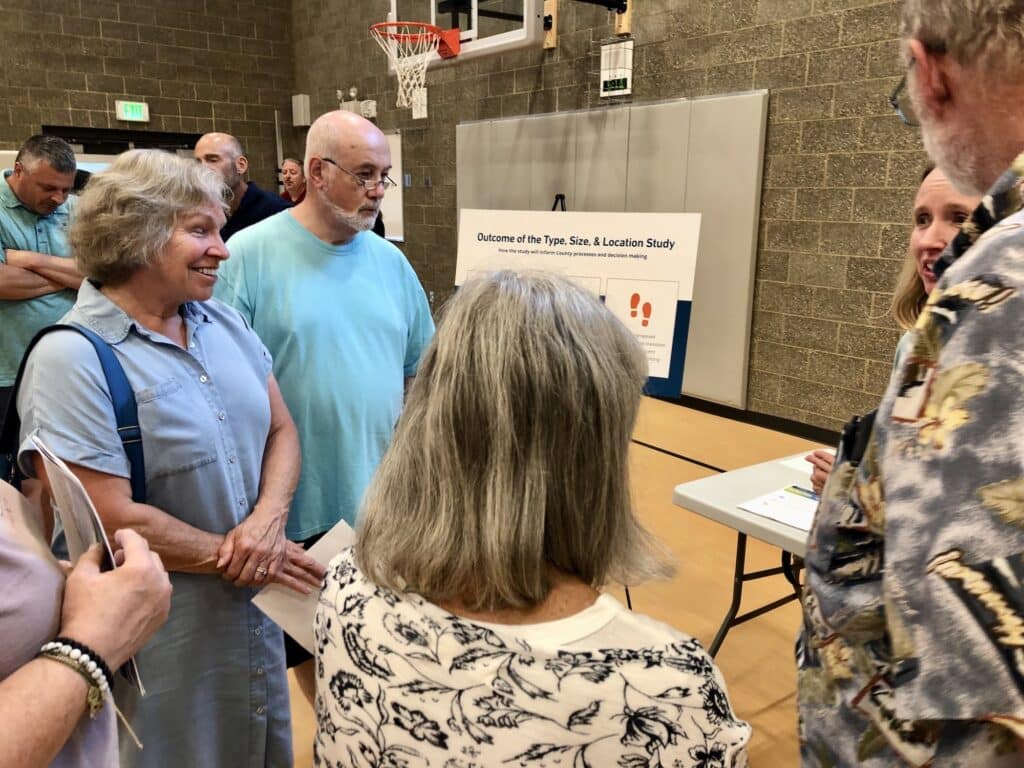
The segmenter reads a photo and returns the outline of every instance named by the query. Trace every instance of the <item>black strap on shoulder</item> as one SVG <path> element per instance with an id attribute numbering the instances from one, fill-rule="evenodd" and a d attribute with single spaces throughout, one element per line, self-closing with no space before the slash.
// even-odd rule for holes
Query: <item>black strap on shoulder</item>
<path id="1" fill-rule="evenodd" d="M 36 344 L 44 337 L 55 331 L 64 330 L 76 331 L 89 340 L 96 352 L 109 389 L 119 436 L 130 465 L 132 497 L 135 502 L 144 503 L 146 498 L 145 465 L 141 431 L 135 397 L 124 371 L 111 346 L 91 330 L 77 323 L 52 325 L 40 330 L 30 342 L 22 358 L 0 433 L 0 469 L 4 475 L 0 478 L 19 488 L 22 475 L 17 465 L 17 456 L 19 445 L 20 419 L 17 412 L 16 401 L 28 360 Z"/>
<path id="2" fill-rule="evenodd" d="M 862 460 L 872 433 L 877 410 L 874 410 L 863 416 L 854 416 L 844 427 L 841 435 L 839 460 L 848 461 L 858 467 Z"/>

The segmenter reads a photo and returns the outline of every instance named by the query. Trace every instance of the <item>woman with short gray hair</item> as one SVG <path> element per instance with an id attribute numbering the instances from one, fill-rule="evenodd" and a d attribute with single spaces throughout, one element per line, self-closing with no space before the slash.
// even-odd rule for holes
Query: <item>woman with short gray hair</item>
<path id="1" fill-rule="evenodd" d="M 416 764 L 443 764 L 447 755 L 461 754 L 476 765 L 501 765 L 555 757 L 564 765 L 649 765 L 697 765 L 745 766 L 750 728 L 731 711 L 721 676 L 697 641 L 664 624 L 633 613 L 597 588 L 611 581 L 630 584 L 671 574 L 673 568 L 631 511 L 627 451 L 646 375 L 646 359 L 637 341 L 595 296 L 567 279 L 549 274 L 502 272 L 466 284 L 455 294 L 423 359 L 388 453 L 368 490 L 356 547 L 332 560 L 316 618 L 318 715 L 317 764 L 380 765 L 391 754 Z"/>
<path id="2" fill-rule="evenodd" d="M 276 766 L 292 764 L 282 632 L 250 603 L 254 589 L 274 580 L 305 593 L 318 586 L 324 570 L 283 536 L 288 508 L 300 468 L 296 430 L 276 384 L 268 351 L 236 311 L 211 299 L 219 264 L 229 256 L 218 232 L 225 222 L 225 186 L 218 175 L 200 165 L 158 150 L 136 150 L 120 155 L 108 169 L 94 176 L 82 195 L 70 233 L 71 247 L 85 279 L 73 309 L 62 321 L 87 326 L 111 346 L 134 392 L 145 455 L 145 499 L 133 498 L 129 462 L 123 449 L 104 374 L 93 346 L 76 332 L 50 333 L 30 354 L 16 402 L 22 423 L 20 464 L 44 478 L 41 461 L 27 437 L 36 434 L 68 464 L 90 495 L 107 531 L 129 527 L 144 536 L 170 572 L 174 592 L 167 624 L 138 655 L 146 697 L 126 685 L 115 688 L 116 700 L 146 748 L 142 752 L 122 733 L 121 766 Z"/>

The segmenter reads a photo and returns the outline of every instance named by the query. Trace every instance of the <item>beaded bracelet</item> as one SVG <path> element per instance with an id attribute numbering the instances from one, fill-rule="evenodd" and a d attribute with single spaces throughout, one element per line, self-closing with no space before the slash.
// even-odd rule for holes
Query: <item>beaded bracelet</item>
<path id="1" fill-rule="evenodd" d="M 58 637 L 41 647 L 38 655 L 62 663 L 76 671 L 85 678 L 89 686 L 86 700 L 88 705 L 90 718 L 94 718 L 97 712 L 102 708 L 106 694 L 110 692 L 111 676 L 109 668 L 100 656 L 83 644 L 66 637 Z"/>
<path id="2" fill-rule="evenodd" d="M 86 662 L 93 661 L 103 677 L 97 679 L 97 683 L 104 683 L 106 688 L 110 688 L 113 684 L 113 676 L 109 667 L 100 654 L 79 641 L 67 637 L 59 636 L 54 638 L 51 642 L 44 645 L 43 650 L 50 646 L 59 646 L 61 653 L 75 659 L 81 656 L 87 656 Z M 75 655 L 75 651 L 80 652 Z"/>

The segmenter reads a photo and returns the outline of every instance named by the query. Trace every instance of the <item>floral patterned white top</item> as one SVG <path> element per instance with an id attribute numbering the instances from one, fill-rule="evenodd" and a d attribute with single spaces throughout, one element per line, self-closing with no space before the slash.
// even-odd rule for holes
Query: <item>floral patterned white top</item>
<path id="1" fill-rule="evenodd" d="M 354 564 L 351 550 L 345 550 L 331 562 L 316 616 L 317 673 L 315 766 L 480 768 L 484 766 L 664 768 L 744 768 L 751 728 L 733 714 L 720 673 L 697 641 L 651 619 L 628 611 L 610 595 L 602 595 L 592 606 L 565 620 L 526 626 L 503 626 L 463 620 L 411 593 L 399 594 L 368 582 Z"/>

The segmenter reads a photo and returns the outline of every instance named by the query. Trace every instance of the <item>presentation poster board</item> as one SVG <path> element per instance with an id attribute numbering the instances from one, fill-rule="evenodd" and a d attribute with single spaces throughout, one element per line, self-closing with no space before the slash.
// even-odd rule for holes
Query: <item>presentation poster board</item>
<path id="1" fill-rule="evenodd" d="M 404 203 L 403 199 L 404 183 L 404 174 L 402 158 L 402 134 L 397 131 L 392 133 L 386 133 L 391 155 L 391 169 L 388 175 L 398 184 L 388 190 L 381 203 L 381 214 L 383 218 L 386 239 L 398 242 L 404 242 Z"/>
<path id="2" fill-rule="evenodd" d="M 476 273 L 505 269 L 533 269 L 563 273 L 601 298 L 609 309 L 635 334 L 647 354 L 649 370 L 648 394 L 678 397 L 681 391 L 691 313 L 701 216 L 695 213 L 556 212 L 461 209 L 455 284 L 460 285 Z"/>

